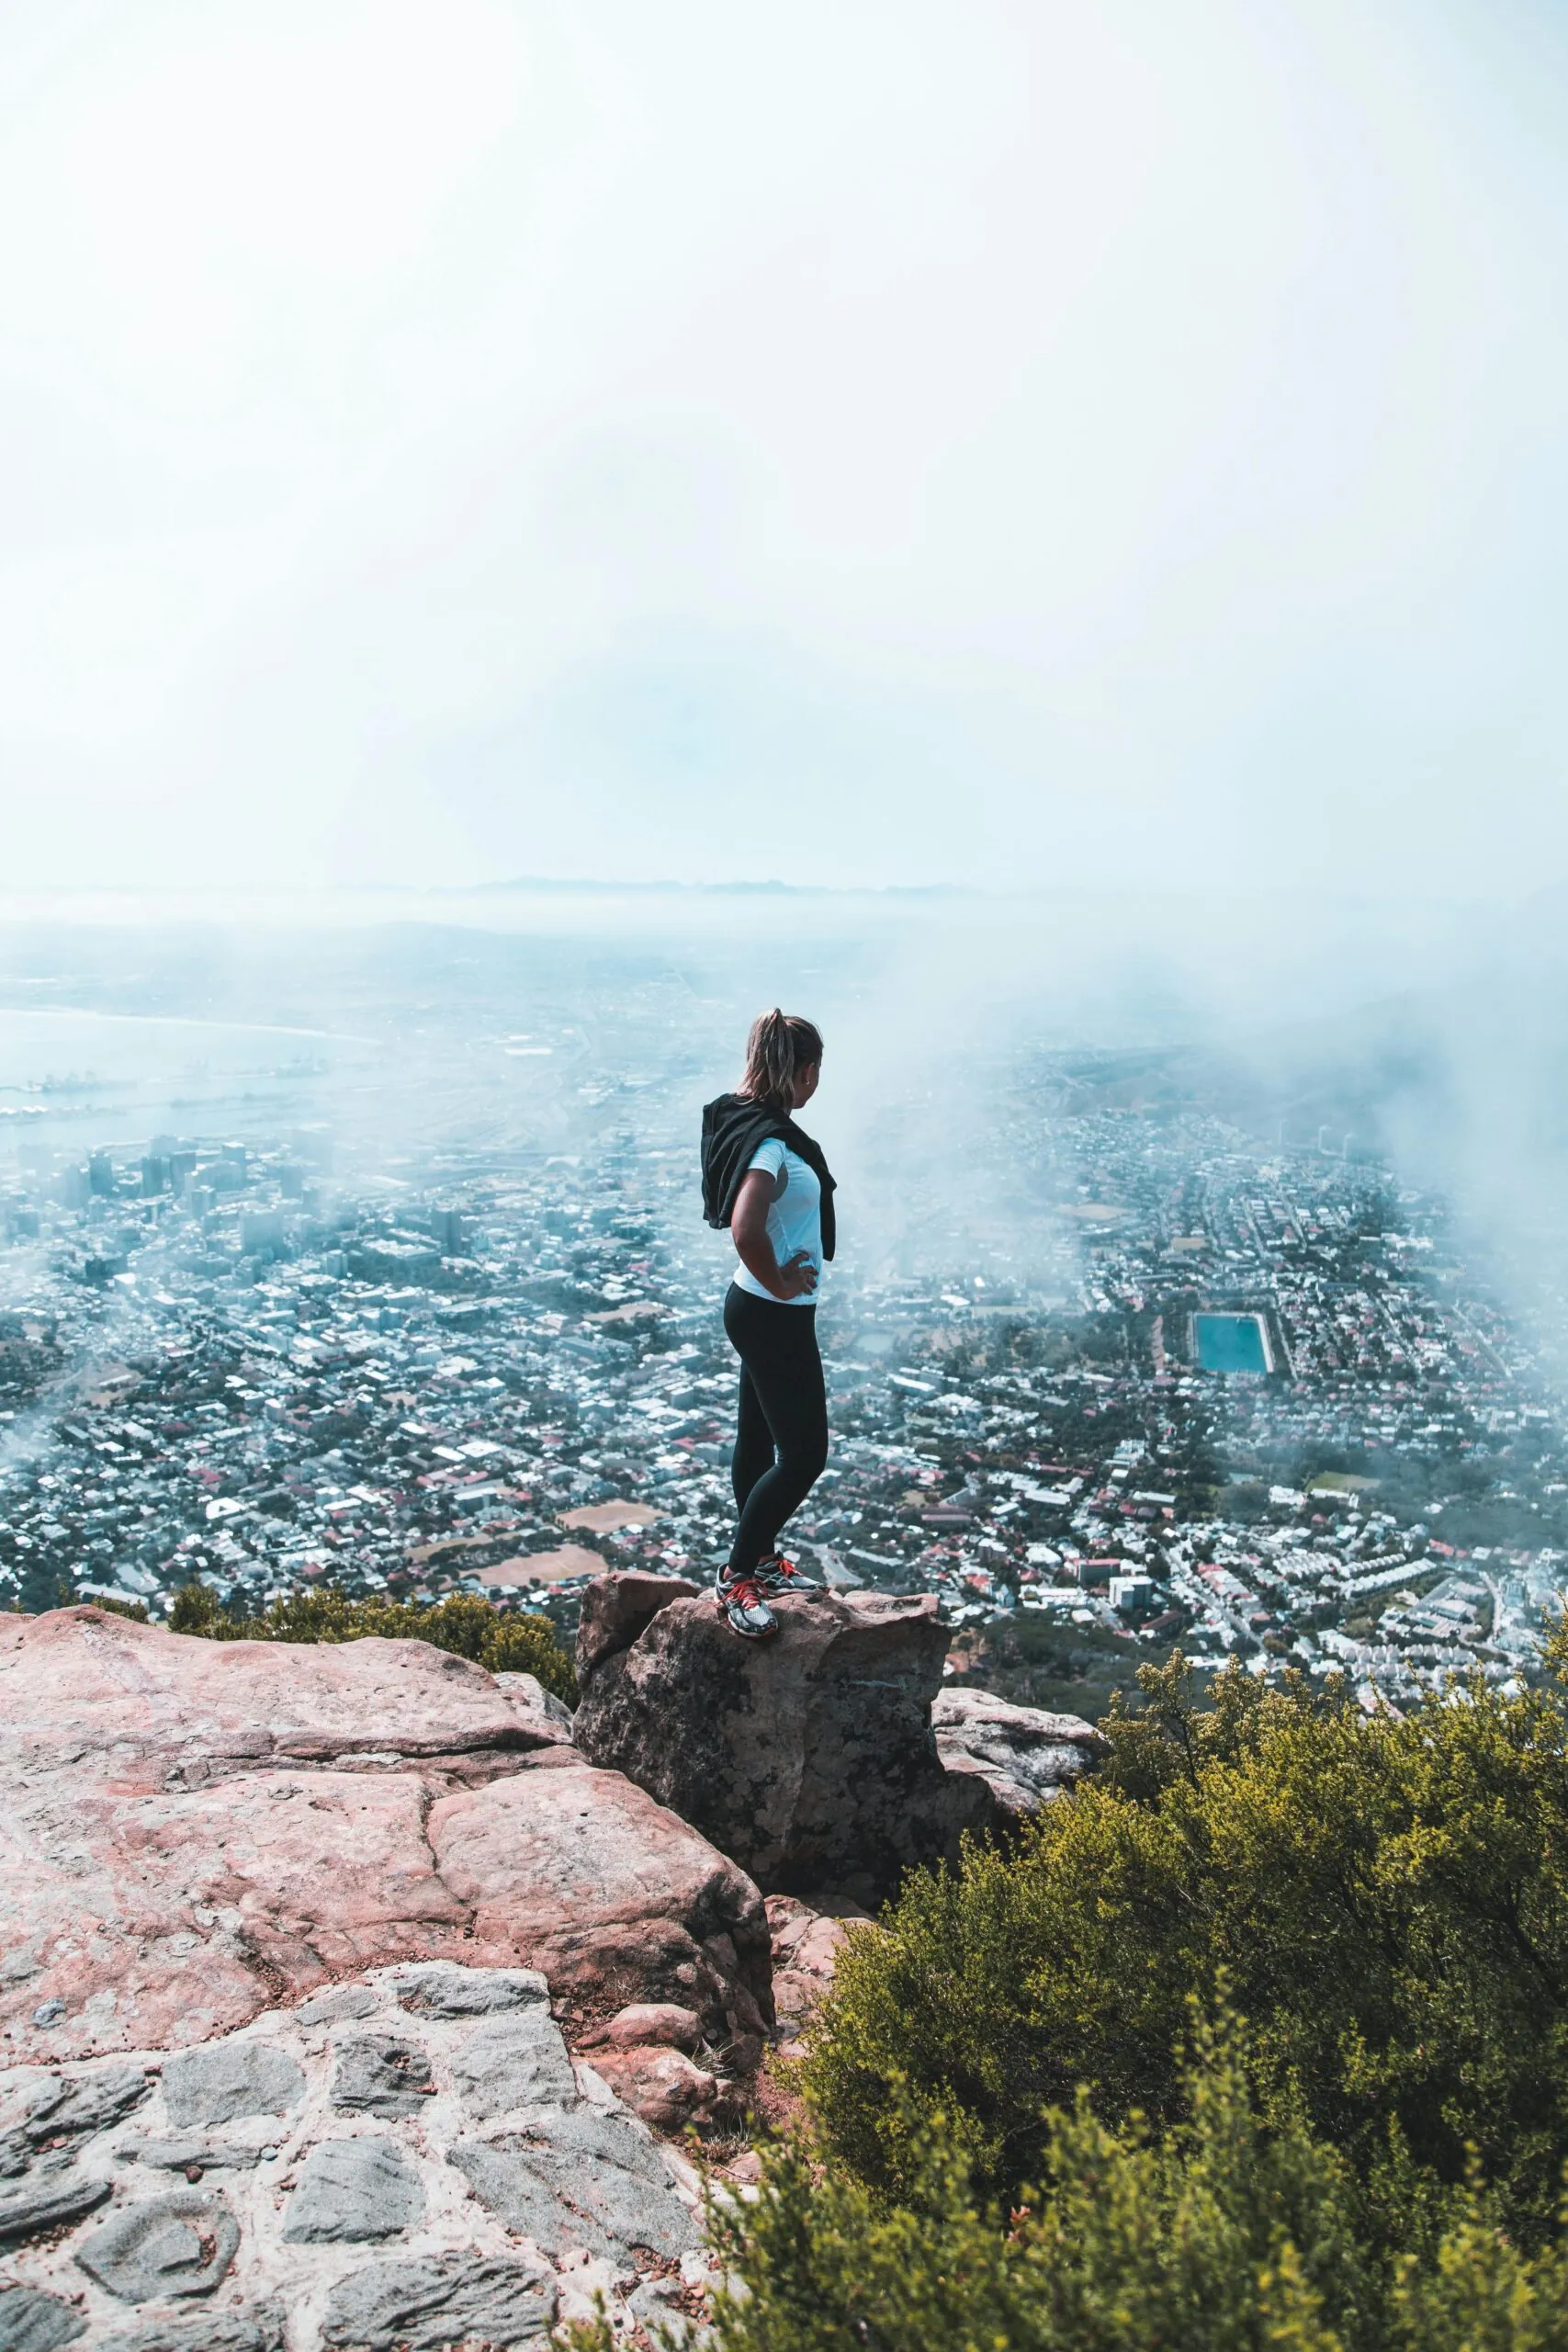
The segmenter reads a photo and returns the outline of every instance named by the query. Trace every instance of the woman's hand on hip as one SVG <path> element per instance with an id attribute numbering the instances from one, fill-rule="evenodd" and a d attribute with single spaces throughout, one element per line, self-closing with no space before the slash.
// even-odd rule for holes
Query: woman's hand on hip
<path id="1" fill-rule="evenodd" d="M 780 1269 L 774 1294 L 781 1301 L 787 1301 L 814 1295 L 818 1287 L 818 1271 L 808 1251 L 804 1249 L 795 1252 Z"/>

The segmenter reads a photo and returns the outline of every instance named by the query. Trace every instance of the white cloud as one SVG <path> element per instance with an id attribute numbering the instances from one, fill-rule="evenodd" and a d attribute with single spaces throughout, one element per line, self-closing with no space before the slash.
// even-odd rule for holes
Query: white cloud
<path id="1" fill-rule="evenodd" d="M 1564 62 L 1544 20 L 1468 5 L 1375 16 L 1341 0 L 803 3 L 786 17 L 714 0 L 221 0 L 62 11 L 13 9 L 0 33 L 0 747 L 17 880 L 453 879 L 528 870 L 870 880 L 1275 876 L 1491 890 L 1568 863 L 1553 586 L 1564 484 L 1555 438 L 1567 370 L 1559 310 L 1565 173 L 1550 138 Z"/>

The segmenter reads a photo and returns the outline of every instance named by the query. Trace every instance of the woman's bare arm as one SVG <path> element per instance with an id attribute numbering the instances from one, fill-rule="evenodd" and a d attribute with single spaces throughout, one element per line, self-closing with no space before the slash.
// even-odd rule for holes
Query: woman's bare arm
<path id="1" fill-rule="evenodd" d="M 731 1230 L 737 1251 L 744 1266 L 773 1297 L 785 1301 L 815 1293 L 818 1272 L 804 1250 L 795 1253 L 783 1269 L 779 1268 L 767 1231 L 768 1209 L 784 1187 L 764 1169 L 750 1169 L 743 1179 L 731 1215 Z"/>

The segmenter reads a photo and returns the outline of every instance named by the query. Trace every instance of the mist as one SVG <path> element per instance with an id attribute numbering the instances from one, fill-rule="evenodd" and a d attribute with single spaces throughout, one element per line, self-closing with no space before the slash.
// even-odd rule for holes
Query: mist
<path id="1" fill-rule="evenodd" d="M 156 0 L 130 13 L 22 0 L 0 27 L 1 441 L 0 743 L 10 888 L 314 889 L 561 878 L 1333 894 L 1502 904 L 1568 866 L 1558 585 L 1563 502 L 1564 26 L 1538 6 L 1174 3 L 806 6 L 787 24 L 694 0 L 651 14 L 614 0 L 328 0 L 266 10 Z"/>
<path id="2" fill-rule="evenodd" d="M 1568 1363 L 1562 1059 L 1568 999 L 1551 894 L 1462 925 L 1432 903 L 1200 896 L 539 889 L 318 900 L 238 902 L 71 902 L 14 910 L 0 977 L 0 1148 L 140 1154 L 158 1130 L 208 1136 L 310 1133 L 345 1198 L 415 1175 L 438 1183 L 445 1155 L 504 1148 L 587 1167 L 629 1150 L 670 1246 L 709 1255 L 716 1285 L 726 1251 L 699 1224 L 694 1144 L 701 1102 L 735 1081 L 750 1017 L 774 1001 L 816 1019 L 829 1041 L 824 1082 L 810 1114 L 841 1183 L 842 1265 L 861 1280 L 900 1267 L 958 1281 L 1010 1279 L 1063 1301 L 1078 1279 L 1081 1232 L 1063 1209 L 1079 1175 L 1061 1117 L 1085 1071 L 1152 1116 L 1180 1102 L 1230 1124 L 1247 1147 L 1381 1160 L 1451 1207 L 1470 1251 L 1541 1351 L 1543 1376 Z M 7 1296 L 19 1299 L 41 1261 L 11 1252 Z"/>

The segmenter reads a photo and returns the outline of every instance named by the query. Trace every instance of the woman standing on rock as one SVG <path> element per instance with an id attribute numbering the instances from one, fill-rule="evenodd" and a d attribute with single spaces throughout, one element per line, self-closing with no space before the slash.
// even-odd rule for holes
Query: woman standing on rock
<path id="1" fill-rule="evenodd" d="M 825 1383 L 815 1328 L 816 1295 L 822 1262 L 834 1255 L 833 1181 L 818 1147 L 794 1121 L 818 1088 L 823 1051 L 821 1035 L 811 1023 L 774 1008 L 753 1022 L 748 1041 L 746 1069 L 739 1089 L 704 1106 L 702 1153 L 705 1216 L 712 1226 L 730 1228 L 740 1264 L 724 1302 L 725 1330 L 741 1360 L 739 1421 L 731 1474 L 739 1521 L 731 1553 L 716 1583 L 716 1603 L 739 1635 L 758 1640 L 777 1631 L 768 1595 L 807 1587 L 795 1566 L 777 1552 L 778 1533 L 823 1471 L 829 1448 Z"/>

